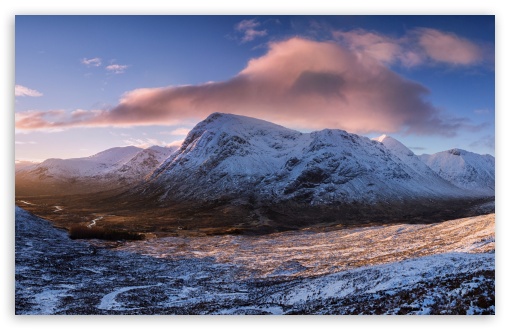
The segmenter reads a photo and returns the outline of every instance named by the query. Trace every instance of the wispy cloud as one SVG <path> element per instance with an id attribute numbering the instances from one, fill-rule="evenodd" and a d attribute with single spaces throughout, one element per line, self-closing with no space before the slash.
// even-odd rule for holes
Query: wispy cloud
<path id="1" fill-rule="evenodd" d="M 105 69 L 109 72 L 115 74 L 121 74 L 125 72 L 125 71 L 128 67 L 128 65 L 111 64 L 111 65 L 106 66 Z"/>
<path id="2" fill-rule="evenodd" d="M 482 115 L 490 113 L 490 110 L 488 109 L 476 109 L 473 111 L 475 114 Z"/>
<path id="3" fill-rule="evenodd" d="M 187 122 L 203 119 L 212 112 L 226 112 L 256 117 L 300 129 L 338 128 L 362 134 L 374 132 L 420 134 L 436 134 L 453 137 L 459 129 L 475 130 L 479 128 L 465 118 L 446 115 L 425 99 L 429 92 L 424 86 L 406 79 L 387 68 L 382 62 L 370 56 L 360 56 L 356 51 L 337 43 L 313 41 L 295 37 L 282 41 L 270 43 L 266 54 L 258 58 L 252 59 L 242 71 L 230 80 L 190 86 L 139 89 L 126 93 L 115 107 L 110 110 L 76 111 L 67 116 L 59 112 L 44 112 L 20 113 L 16 118 L 16 128 L 21 129 L 40 129 L 88 126 L 114 126 L 121 127 L 147 125 L 183 125 Z"/>
<path id="4" fill-rule="evenodd" d="M 31 144 L 29 145 L 37 144 L 37 142 L 33 141 L 15 141 L 15 144 L 18 145 L 24 145 Z"/>
<path id="5" fill-rule="evenodd" d="M 102 65 L 102 61 L 101 58 L 96 57 L 94 58 L 89 58 L 91 59 L 85 58 L 84 57 L 81 61 L 81 63 L 89 67 L 98 67 Z"/>
<path id="6" fill-rule="evenodd" d="M 243 43 L 251 41 L 258 37 L 267 36 L 267 30 L 258 29 L 261 24 L 255 19 L 247 19 L 240 22 L 235 25 L 235 30 L 242 34 L 241 41 Z"/>
<path id="7" fill-rule="evenodd" d="M 15 85 L 15 96 L 24 97 L 26 96 L 31 97 L 39 97 L 43 95 L 42 93 L 36 90 L 28 88 L 24 86 L 20 85 Z"/>
<path id="8" fill-rule="evenodd" d="M 176 140 L 174 141 L 173 141 L 167 144 L 166 147 L 180 147 L 182 144 L 184 140 Z"/>
<path id="9" fill-rule="evenodd" d="M 477 63 L 482 60 L 482 49 L 468 40 L 460 37 L 452 33 L 443 32 L 438 30 L 427 28 L 423 28 L 416 31 L 420 46 L 422 46 L 428 56 L 434 60 L 439 62 L 443 62 L 458 65 L 469 65 Z"/>
<path id="10" fill-rule="evenodd" d="M 475 65 L 481 63 L 484 59 L 485 54 L 482 47 L 468 40 L 450 32 L 446 32 L 428 28 L 418 28 L 409 31 L 406 35 L 398 38 L 388 36 L 375 32 L 360 29 L 348 31 L 342 31 L 336 30 L 332 31 L 332 36 L 353 51 L 363 56 L 371 57 L 386 64 L 397 63 L 410 67 L 430 63 L 442 63 L 452 65 Z"/>
<path id="11" fill-rule="evenodd" d="M 475 148 L 488 148 L 492 150 L 495 150 L 495 136 L 493 135 L 488 135 L 484 136 L 478 140 L 471 143 L 470 144 L 469 146 Z"/>
<path id="12" fill-rule="evenodd" d="M 153 146 L 162 146 L 166 147 L 175 146 L 179 146 L 182 144 L 182 140 L 168 142 L 152 138 L 141 138 L 143 139 L 135 138 L 129 138 L 131 139 L 127 139 L 123 140 L 123 143 L 130 146 L 135 146 L 141 148 L 147 148 Z"/>
<path id="13" fill-rule="evenodd" d="M 160 132 L 160 134 L 166 135 L 183 136 L 187 135 L 189 133 L 190 129 L 188 128 L 178 128 L 171 131 L 165 132 Z"/>

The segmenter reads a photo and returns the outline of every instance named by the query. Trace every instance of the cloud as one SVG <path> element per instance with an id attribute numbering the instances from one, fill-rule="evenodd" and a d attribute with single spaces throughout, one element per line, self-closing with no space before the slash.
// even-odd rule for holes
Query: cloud
<path id="1" fill-rule="evenodd" d="M 358 30 L 346 31 L 333 31 L 332 34 L 336 40 L 341 40 L 353 51 L 370 56 L 384 63 L 391 63 L 395 61 L 402 51 L 402 48 L 399 44 L 398 40 L 393 39 L 384 35 L 359 29 Z"/>
<path id="2" fill-rule="evenodd" d="M 168 132 L 160 132 L 160 134 L 169 135 L 184 136 L 188 134 L 190 130 L 189 128 L 178 128 Z"/>
<path id="3" fill-rule="evenodd" d="M 439 62 L 444 62 L 457 65 L 468 65 L 477 63 L 482 60 L 482 49 L 468 40 L 460 37 L 452 33 L 447 33 L 428 28 L 422 28 L 415 31 L 418 35 L 419 43 L 423 48 L 429 57 Z"/>
<path id="4" fill-rule="evenodd" d="M 184 140 L 175 140 L 177 141 L 173 141 L 166 145 L 166 147 L 180 147 L 182 144 Z"/>
<path id="5" fill-rule="evenodd" d="M 475 65 L 481 63 L 484 59 L 485 55 L 482 48 L 474 43 L 453 33 L 440 31 L 435 29 L 427 28 L 418 28 L 409 31 L 406 35 L 398 38 L 388 36 L 375 32 L 368 31 L 360 29 L 348 31 L 341 31 L 335 30 L 331 32 L 334 39 L 339 41 L 351 50 L 355 52 L 360 56 L 368 56 L 386 64 L 390 64 L 397 63 L 407 67 L 412 67 L 429 63 L 440 63 L 452 65 Z"/>
<path id="6" fill-rule="evenodd" d="M 89 67 L 98 67 L 102 65 L 102 61 L 101 58 L 96 57 L 94 58 L 89 58 L 91 59 L 83 58 L 81 61 L 81 63 Z"/>
<path id="7" fill-rule="evenodd" d="M 470 144 L 469 146 L 475 148 L 487 148 L 490 150 L 495 150 L 495 136 L 493 135 L 488 135 L 484 136 L 478 140 L 471 143 Z"/>
<path id="8" fill-rule="evenodd" d="M 230 80 L 199 85 L 140 89 L 126 93 L 115 107 L 109 110 L 76 111 L 67 116 L 59 112 L 30 112 L 17 114 L 15 126 L 19 129 L 40 129 L 88 126 L 124 127 L 146 125 L 182 125 L 187 122 L 203 119 L 212 112 L 223 112 L 245 115 L 260 118 L 298 129 L 312 129 L 337 128 L 361 134 L 378 133 L 439 134 L 445 136 L 454 136 L 459 129 L 476 129 L 466 118 L 448 117 L 426 100 L 429 91 L 422 85 L 399 76 L 373 57 L 360 55 L 334 42 L 319 42 L 295 37 L 284 41 L 270 43 L 266 55 L 250 60 L 245 68 Z"/>
<path id="9" fill-rule="evenodd" d="M 235 25 L 235 30 L 242 34 L 241 41 L 242 43 L 251 41 L 258 37 L 267 36 L 267 30 L 256 30 L 261 24 L 255 19 L 247 19 L 242 21 Z"/>
<path id="10" fill-rule="evenodd" d="M 125 71 L 128 67 L 128 65 L 127 65 L 112 64 L 105 67 L 106 70 L 114 74 L 121 74 L 125 72 Z"/>
<path id="11" fill-rule="evenodd" d="M 157 139 L 151 138 L 135 139 L 137 138 L 129 138 L 131 139 L 126 139 L 122 141 L 127 145 L 142 148 L 146 148 L 157 145 L 158 146 L 163 146 L 168 147 L 175 146 L 179 146 L 182 144 L 182 140 L 174 141 L 170 142 L 162 141 Z"/>
<path id="12" fill-rule="evenodd" d="M 490 110 L 485 108 L 486 109 L 476 109 L 473 111 L 475 114 L 482 115 L 490 113 Z"/>
<path id="13" fill-rule="evenodd" d="M 34 141 L 15 141 L 15 144 L 18 145 L 19 145 L 33 144 L 31 145 L 36 144 L 38 143 Z"/>
<path id="14" fill-rule="evenodd" d="M 21 85 L 15 85 L 15 96 L 26 97 L 24 96 L 35 97 L 39 97 L 43 95 L 42 93 L 36 90 L 31 89 Z"/>
<path id="15" fill-rule="evenodd" d="M 166 142 L 163 142 L 156 139 L 147 138 L 143 139 L 129 138 L 131 139 L 126 139 L 122 141 L 127 145 L 143 148 L 147 148 L 154 145 L 166 145 Z"/>

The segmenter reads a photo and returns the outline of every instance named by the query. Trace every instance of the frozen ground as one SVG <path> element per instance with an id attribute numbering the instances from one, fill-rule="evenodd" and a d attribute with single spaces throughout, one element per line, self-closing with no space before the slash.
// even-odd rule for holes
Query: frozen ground
<path id="1" fill-rule="evenodd" d="M 480 314 L 494 314 L 494 273 L 495 265 L 494 214 L 456 220 L 430 225 L 396 225 L 317 232 L 309 230 L 260 236 L 219 236 L 186 238 L 176 237 L 107 245 L 100 242 L 71 241 L 65 232 L 53 228 L 51 224 L 16 207 L 16 285 L 15 294 L 16 314 Z"/>

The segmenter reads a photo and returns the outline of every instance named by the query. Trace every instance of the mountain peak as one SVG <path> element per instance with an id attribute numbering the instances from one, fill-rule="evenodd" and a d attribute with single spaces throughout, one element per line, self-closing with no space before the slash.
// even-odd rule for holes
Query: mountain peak
<path id="1" fill-rule="evenodd" d="M 271 122 L 256 118 L 240 115 L 227 113 L 215 112 L 208 116 L 205 120 L 197 124 L 196 128 L 206 126 L 223 127 L 231 129 L 233 127 L 241 125 L 244 127 L 240 130 L 250 127 L 254 127 L 258 128 L 263 127 L 270 127 L 272 128 L 279 127 L 280 129 L 291 130 L 289 129 Z"/>
<path id="2" fill-rule="evenodd" d="M 393 153 L 400 157 L 405 156 L 414 156 L 414 153 L 408 148 L 406 146 L 396 139 L 388 135 L 384 134 L 377 138 L 372 139 L 383 144 L 386 148 L 390 149 Z"/>
<path id="3" fill-rule="evenodd" d="M 392 138 L 391 137 L 385 134 L 382 135 L 377 138 L 372 139 L 374 140 L 382 143 L 384 143 L 382 142 L 388 138 Z"/>
<path id="4" fill-rule="evenodd" d="M 466 151 L 461 149 L 455 148 L 448 150 L 448 154 L 449 153 L 455 156 L 459 156 L 466 153 Z"/>

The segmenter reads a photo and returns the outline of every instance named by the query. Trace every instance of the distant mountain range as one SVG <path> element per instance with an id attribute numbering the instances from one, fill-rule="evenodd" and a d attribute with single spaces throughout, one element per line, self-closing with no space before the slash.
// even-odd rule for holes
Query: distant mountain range
<path id="1" fill-rule="evenodd" d="M 38 164 L 24 164 L 16 170 L 16 195 L 51 194 L 57 195 L 81 193 L 88 193 L 128 186 L 140 182 L 163 162 L 177 147 L 168 148 L 156 146 L 145 149 L 132 146 L 112 148 L 88 157 L 67 159 L 48 159 Z"/>
<path id="2" fill-rule="evenodd" d="M 444 210 L 450 216 L 470 207 L 469 201 L 487 200 L 494 196 L 495 176 L 494 157 L 455 149 L 431 155 L 418 156 L 394 138 L 384 135 L 376 139 L 370 139 L 340 130 L 327 129 L 309 133 L 302 133 L 263 120 L 231 114 L 213 113 L 190 131 L 180 148 L 153 147 L 146 149 L 133 147 L 113 148 L 89 157 L 72 159 L 49 159 L 39 164 L 25 166 L 16 171 L 16 196 L 45 194 L 54 195 L 82 194 L 109 190 L 118 191 L 110 196 L 112 205 L 132 205 L 133 209 L 161 209 L 181 206 L 190 214 L 205 205 L 219 214 L 226 214 L 235 210 L 233 217 L 250 217 L 262 223 L 274 221 L 287 223 L 289 219 L 306 218 L 305 222 L 330 222 L 340 218 L 360 221 L 371 221 L 375 219 L 397 219 L 441 215 Z"/>
<path id="3" fill-rule="evenodd" d="M 482 194 L 495 196 L 495 158 L 490 155 L 481 155 L 460 149 L 452 149 L 431 155 L 426 154 L 419 156 L 422 161 L 444 179 L 454 184 L 459 187 Z"/>

